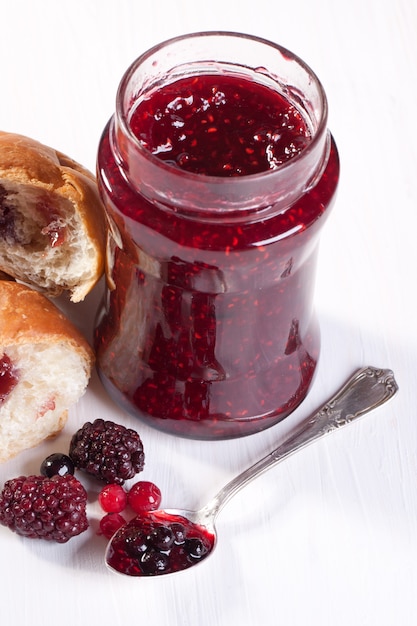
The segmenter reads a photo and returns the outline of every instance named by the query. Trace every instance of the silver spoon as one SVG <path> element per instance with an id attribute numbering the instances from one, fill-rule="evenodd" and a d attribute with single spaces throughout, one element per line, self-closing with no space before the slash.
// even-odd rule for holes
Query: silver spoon
<path id="1" fill-rule="evenodd" d="M 212 552 L 217 542 L 215 523 L 218 514 L 229 500 L 247 484 L 292 454 L 325 435 L 331 433 L 381 405 L 396 394 L 398 387 L 391 370 L 367 367 L 357 371 L 333 397 L 314 414 L 300 423 L 292 434 L 273 451 L 237 476 L 225 486 L 203 507 L 197 511 L 178 509 L 170 509 L 154 512 L 145 517 L 136 518 L 117 531 L 108 544 L 105 556 L 106 563 L 111 570 L 132 576 L 151 576 L 171 573 L 182 570 L 199 563 Z"/>

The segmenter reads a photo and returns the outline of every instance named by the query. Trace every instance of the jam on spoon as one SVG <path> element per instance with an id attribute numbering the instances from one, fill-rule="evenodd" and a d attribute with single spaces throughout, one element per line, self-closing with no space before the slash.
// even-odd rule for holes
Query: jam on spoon
<path id="1" fill-rule="evenodd" d="M 106 559 L 109 566 L 119 572 L 133 576 L 151 576 L 176 572 L 189 568 L 208 556 L 214 547 L 215 535 L 206 528 L 193 523 L 185 517 L 164 511 L 149 512 L 133 519 L 117 532 L 107 550 Z"/>
<path id="2" fill-rule="evenodd" d="M 338 429 L 381 405 L 396 394 L 398 387 L 392 371 L 367 367 L 357 371 L 336 394 L 315 414 L 301 422 L 295 432 L 273 451 L 229 482 L 208 504 L 198 511 L 174 510 L 159 510 L 136 517 L 116 532 L 107 547 L 105 558 L 107 565 L 116 572 L 131 576 L 152 576 L 178 572 L 189 568 L 201 562 L 213 551 L 217 538 L 214 524 L 217 515 L 226 503 L 243 487 L 261 474 L 306 445 Z"/>

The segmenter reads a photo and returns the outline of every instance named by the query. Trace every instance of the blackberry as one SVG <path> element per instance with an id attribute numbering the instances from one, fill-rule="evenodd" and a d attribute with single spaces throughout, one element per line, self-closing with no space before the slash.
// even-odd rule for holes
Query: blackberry
<path id="1" fill-rule="evenodd" d="M 40 475 L 21 476 L 7 481 L 0 495 L 0 523 L 20 535 L 32 538 L 36 538 L 65 543 L 72 537 L 78 535 L 87 529 L 88 525 L 86 513 L 87 493 L 79 481 L 70 474 L 63 476 L 57 474 L 50 478 Z"/>
<path id="2" fill-rule="evenodd" d="M 87 422 L 73 435 L 70 445 L 69 455 L 74 463 L 75 467 L 109 484 L 114 483 L 120 485 L 144 469 L 144 454 L 142 442 L 137 432 L 114 422 L 97 419 L 93 422 Z"/>

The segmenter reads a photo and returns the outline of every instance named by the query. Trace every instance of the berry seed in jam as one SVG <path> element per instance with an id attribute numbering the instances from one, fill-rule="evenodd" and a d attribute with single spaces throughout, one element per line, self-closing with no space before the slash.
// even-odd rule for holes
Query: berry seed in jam
<path id="1" fill-rule="evenodd" d="M 214 536 L 206 529 L 191 522 L 182 516 L 172 515 L 166 512 L 159 511 L 136 517 L 118 531 L 109 544 L 106 554 L 106 562 L 111 568 L 120 573 L 132 576 L 156 576 L 185 570 L 202 561 L 214 549 Z"/>

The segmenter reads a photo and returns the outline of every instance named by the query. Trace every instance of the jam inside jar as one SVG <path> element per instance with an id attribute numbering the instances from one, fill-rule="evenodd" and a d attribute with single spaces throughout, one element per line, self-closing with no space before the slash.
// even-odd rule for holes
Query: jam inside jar
<path id="1" fill-rule="evenodd" d="M 320 348 L 319 329 L 313 306 L 314 285 L 319 236 L 333 202 L 340 173 L 336 144 L 327 129 L 327 102 L 321 84 L 308 66 L 287 50 L 259 38 L 231 33 L 200 33 L 171 40 L 150 50 L 132 64 L 120 83 L 115 113 L 104 130 L 98 152 L 98 182 L 109 220 L 106 294 L 97 316 L 95 343 L 99 376 L 111 396 L 125 409 L 160 430 L 185 437 L 213 440 L 248 435 L 272 426 L 293 411 L 305 397 L 313 379 Z"/>

